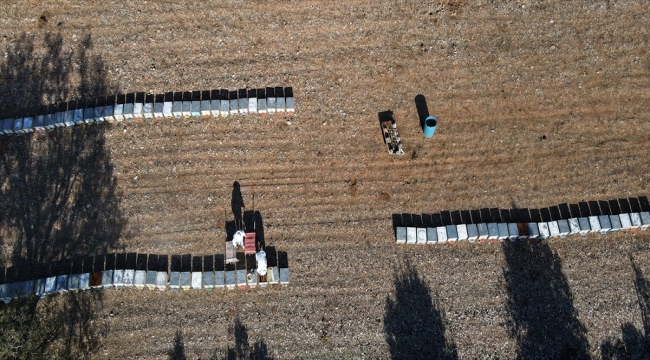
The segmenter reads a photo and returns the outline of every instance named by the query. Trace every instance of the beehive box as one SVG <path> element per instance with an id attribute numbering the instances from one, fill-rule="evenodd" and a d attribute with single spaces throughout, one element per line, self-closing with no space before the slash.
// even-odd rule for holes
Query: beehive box
<path id="1" fill-rule="evenodd" d="M 289 284 L 290 280 L 290 273 L 289 268 L 280 268 L 280 284 L 285 286 Z"/>
<path id="2" fill-rule="evenodd" d="M 156 288 L 156 284 L 157 272 L 152 270 L 147 270 L 149 271 L 146 271 L 145 283 L 145 287 L 149 290 L 155 290 Z"/>
<path id="3" fill-rule="evenodd" d="M 242 289 L 246 287 L 246 269 L 242 269 L 238 268 L 236 271 L 236 283 L 238 288 Z"/>
<path id="4" fill-rule="evenodd" d="M 589 220 L 591 232 L 598 232 L 601 230 L 600 223 L 598 217 L 599 216 L 589 216 L 588 218 Z"/>
<path id="5" fill-rule="evenodd" d="M 173 96 L 174 96 L 173 92 L 168 92 L 164 94 L 163 107 L 162 111 L 163 115 L 163 117 L 168 118 L 172 117 L 174 116 L 173 109 L 173 103 L 174 99 Z"/>
<path id="6" fill-rule="evenodd" d="M 641 216 L 640 218 L 640 213 L 630 213 L 630 220 L 632 225 L 631 226 L 632 229 L 636 229 L 641 227 L 642 225 Z"/>
<path id="7" fill-rule="evenodd" d="M 113 275 L 114 271 L 112 270 L 106 270 L 102 271 L 102 278 L 101 283 L 102 287 L 106 288 L 113 287 Z"/>
<path id="8" fill-rule="evenodd" d="M 203 288 L 209 291 L 213 289 L 214 285 L 214 275 L 215 275 L 213 271 L 206 271 L 203 273 L 202 280 L 202 284 Z"/>
<path id="9" fill-rule="evenodd" d="M 257 100 L 258 102 L 256 91 L 255 89 L 252 89 L 248 91 L 248 112 L 252 114 L 256 114 L 258 112 L 257 107 Z"/>
<path id="10" fill-rule="evenodd" d="M 34 122 L 34 118 L 32 117 L 24 117 L 23 120 L 23 132 L 26 133 L 31 133 L 34 131 L 33 124 Z"/>
<path id="11" fill-rule="evenodd" d="M 488 239 L 489 235 L 489 231 L 488 227 L 486 223 L 479 223 L 478 225 L 477 223 L 478 239 L 478 240 L 482 242 Z"/>
<path id="12" fill-rule="evenodd" d="M 165 106 L 164 98 L 164 94 L 157 94 L 154 96 L 153 113 L 153 117 L 158 120 L 161 120 L 164 116 L 164 104 Z"/>
<path id="13" fill-rule="evenodd" d="M 497 223 L 489 223 L 487 224 L 488 234 L 488 240 L 493 241 L 499 238 L 499 231 Z"/>
<path id="14" fill-rule="evenodd" d="M 142 120 L 144 112 L 144 104 L 145 102 L 144 93 L 135 93 L 135 98 L 133 110 L 133 116 L 135 120 Z"/>
<path id="15" fill-rule="evenodd" d="M 102 271 L 95 271 L 91 273 L 90 277 L 90 282 L 91 288 L 93 288 L 97 289 L 102 287 Z"/>
<path id="16" fill-rule="evenodd" d="M 121 289 L 123 285 L 124 270 L 122 269 L 117 269 L 113 271 L 113 285 L 114 285 L 116 289 Z"/>
<path id="17" fill-rule="evenodd" d="M 11 300 L 11 284 L 1 284 L 0 287 L 0 301 L 7 303 Z"/>
<path id="18" fill-rule="evenodd" d="M 227 289 L 234 289 L 236 285 L 236 281 L 235 270 L 228 270 L 230 271 L 225 271 L 225 284 Z"/>
<path id="19" fill-rule="evenodd" d="M 4 134 L 8 135 L 12 135 L 13 133 L 13 119 L 6 119 L 2 121 L 2 129 Z"/>
<path id="20" fill-rule="evenodd" d="M 135 270 L 131 269 L 125 269 L 123 275 L 123 286 L 126 287 L 133 287 L 134 285 Z"/>
<path id="21" fill-rule="evenodd" d="M 609 231 L 611 230 L 611 223 L 608 215 L 601 215 L 597 217 L 600 224 L 600 230 L 601 234 L 605 234 Z"/>
<path id="22" fill-rule="evenodd" d="M 45 114 L 41 114 L 43 115 L 37 115 L 34 119 L 34 124 L 33 128 L 38 131 L 42 131 L 45 130 Z"/>
<path id="23" fill-rule="evenodd" d="M 28 280 L 23 282 L 23 291 L 22 289 L 23 296 L 27 296 L 33 294 L 34 294 L 34 285 L 35 281 L 33 280 Z M 78 285 L 77 288 L 78 290 Z"/>
<path id="24" fill-rule="evenodd" d="M 145 102 L 143 108 L 143 115 L 146 120 L 150 120 L 154 118 L 155 114 L 154 115 L 155 109 L 154 94 L 146 94 L 145 98 Z M 161 118 L 162 116 L 162 105 L 159 110 L 160 116 Z"/>
<path id="25" fill-rule="evenodd" d="M 447 242 L 452 244 L 456 242 L 458 239 L 458 234 L 457 229 L 455 225 L 448 225 L 446 226 L 447 238 Z"/>
<path id="26" fill-rule="evenodd" d="M 507 224 L 509 235 L 508 239 L 511 241 L 514 241 L 518 239 L 519 237 L 519 232 L 518 228 L 517 223 L 509 223 Z"/>
<path id="27" fill-rule="evenodd" d="M 559 235 L 559 227 L 557 221 L 551 221 L 549 222 L 548 223 L 549 237 L 558 237 Z"/>
<path id="28" fill-rule="evenodd" d="M 79 125 L 84 123 L 84 109 L 82 108 L 78 108 L 76 109 L 75 109 L 73 114 L 74 120 L 75 125 Z"/>
<path id="29" fill-rule="evenodd" d="M 114 115 L 115 108 L 115 104 L 107 104 L 104 108 L 103 113 L 103 117 L 106 122 L 113 123 L 116 119 Z"/>
<path id="30" fill-rule="evenodd" d="M 200 108 L 201 116 L 204 118 L 209 118 L 211 115 L 211 108 L 210 91 L 202 91 L 201 94 L 201 104 Z"/>
<path id="31" fill-rule="evenodd" d="M 210 100 L 211 114 L 214 118 L 220 115 L 221 102 L 220 91 L 218 90 L 212 90 L 210 96 Z"/>
<path id="32" fill-rule="evenodd" d="M 79 279 L 79 289 L 83 291 L 86 291 L 90 289 L 90 273 L 81 273 Z"/>
<path id="33" fill-rule="evenodd" d="M 173 96 L 172 109 L 172 113 L 174 117 L 178 119 L 182 117 L 183 115 L 183 93 L 181 92 L 175 92 Z"/>
<path id="34" fill-rule="evenodd" d="M 51 277 L 46 278 L 45 289 L 45 294 L 53 294 L 56 292 L 57 282 L 57 277 L 55 276 Z"/>
<path id="35" fill-rule="evenodd" d="M 256 269 L 252 269 L 247 271 L 247 279 L 246 277 L 247 285 L 251 288 L 256 288 L 258 284 L 258 277 Z"/>
<path id="36" fill-rule="evenodd" d="M 460 225 L 456 225 L 456 227 L 458 239 L 460 241 L 468 240 L 468 232 L 467 225 L 463 224 L 458 224 Z"/>
<path id="37" fill-rule="evenodd" d="M 611 231 L 617 231 L 622 230 L 622 226 L 620 216 L 618 215 L 610 215 L 609 217 L 611 225 Z"/>
<path id="38" fill-rule="evenodd" d="M 246 89 L 240 89 L 239 92 L 238 104 L 239 114 L 242 115 L 246 115 L 248 112 L 248 102 L 247 93 Z"/>
<path id="39" fill-rule="evenodd" d="M 550 238 L 550 233 L 548 223 L 544 222 L 540 222 L 538 223 L 539 237 L 541 239 L 547 239 L 549 236 Z"/>
<path id="40" fill-rule="evenodd" d="M 169 285 L 172 290 L 177 291 L 180 287 L 180 272 L 178 271 L 171 271 L 170 274 L 169 281 Z"/>
<path id="41" fill-rule="evenodd" d="M 279 113 L 284 113 L 286 109 L 285 106 L 285 98 L 283 97 L 277 97 L 276 100 L 276 112 Z"/>
<path id="42" fill-rule="evenodd" d="M 128 121 L 132 121 L 134 118 L 134 112 L 135 94 L 131 93 L 130 93 L 126 95 L 126 99 L 124 104 L 123 111 L 124 120 Z"/>
<path id="43" fill-rule="evenodd" d="M 185 290 L 189 290 L 191 286 L 191 272 L 181 272 L 180 281 L 180 285 L 181 289 Z"/>
<path id="44" fill-rule="evenodd" d="M 619 214 L 619 216 L 621 224 L 621 229 L 624 230 L 628 230 L 632 228 L 632 225 L 629 213 L 621 213 L 623 214 Z"/>
<path id="45" fill-rule="evenodd" d="M 23 291 L 23 282 L 13 282 L 12 284 L 11 282 L 10 293 L 10 297 L 13 298 L 17 298 L 21 296 Z"/>
<path id="46" fill-rule="evenodd" d="M 417 231 L 415 227 L 407 227 L 407 238 L 406 243 L 409 244 L 415 244 L 417 239 Z"/>
<path id="47" fill-rule="evenodd" d="M 39 278 L 41 279 L 36 279 L 34 283 L 34 293 L 36 296 L 43 297 L 45 294 L 45 287 L 46 279 L 44 278 Z M 2 295 L 1 294 L 0 297 L 0 301 L 2 297 Z"/>
<path id="48" fill-rule="evenodd" d="M 568 220 L 569 231 L 571 234 L 575 234 L 580 233 L 580 228 L 579 219 L 577 218 L 572 218 Z"/>
<path id="49" fill-rule="evenodd" d="M 146 271 L 144 270 L 136 270 L 135 273 L 134 282 L 134 286 L 139 289 L 143 289 L 145 287 L 146 279 Z"/>
<path id="50" fill-rule="evenodd" d="M 396 240 L 397 244 L 405 244 L 406 242 L 406 227 L 396 227 Z"/>
<path id="51" fill-rule="evenodd" d="M 192 272 L 191 275 L 191 285 L 192 289 L 201 289 L 203 284 L 203 276 L 202 278 L 203 273 L 198 271 L 196 272 Z"/>
<path id="52" fill-rule="evenodd" d="M 168 275 L 166 271 L 158 271 L 156 275 L 156 289 L 160 291 L 165 291 L 167 287 L 167 285 Z"/>
<path id="53" fill-rule="evenodd" d="M 640 213 L 641 223 L 642 224 L 641 227 L 642 230 L 647 230 L 650 225 L 650 212 L 645 211 Z"/>
<path id="54" fill-rule="evenodd" d="M 498 240 L 502 242 L 509 238 L 508 224 L 506 223 L 499 223 L 497 224 L 498 232 Z"/>
<path id="55" fill-rule="evenodd" d="M 45 117 L 45 126 L 48 130 L 52 130 L 55 128 L 54 115 L 55 114 L 46 114 Z"/>
<path id="56" fill-rule="evenodd" d="M 214 287 L 220 289 L 224 288 L 225 286 L 225 276 L 224 271 L 216 270 L 214 273 Z"/>
<path id="57" fill-rule="evenodd" d="M 87 124 L 91 124 L 95 122 L 95 118 L 94 113 L 95 108 L 93 107 L 86 107 L 83 111 L 83 121 Z"/>
<path id="58" fill-rule="evenodd" d="M 230 114 L 230 110 L 229 109 L 230 103 L 227 97 L 224 97 L 223 93 L 221 96 L 222 96 L 220 103 L 220 115 L 221 117 L 225 117 L 229 115 Z"/>
<path id="59" fill-rule="evenodd" d="M 56 277 L 56 291 L 60 293 L 64 293 L 67 292 L 68 275 L 60 275 Z"/>
<path id="60" fill-rule="evenodd" d="M 78 291 L 79 289 L 79 281 L 80 275 L 78 274 L 70 274 L 68 278 L 68 282 L 67 287 L 69 291 Z"/>
<path id="61" fill-rule="evenodd" d="M 479 237 L 478 228 L 476 224 L 468 224 L 467 226 L 467 230 L 468 240 L 470 243 L 474 243 L 478 238 Z"/>
<path id="62" fill-rule="evenodd" d="M 529 238 L 529 231 L 528 227 L 526 223 L 517 223 L 518 233 L 519 231 L 519 238 L 517 239 L 524 240 L 525 240 Z"/>
<path id="63" fill-rule="evenodd" d="M 191 116 L 196 117 L 200 117 L 201 115 L 201 92 L 199 91 L 192 91 L 191 112 Z"/>
<path id="64" fill-rule="evenodd" d="M 16 135 L 20 135 L 24 133 L 23 130 L 23 119 L 21 118 L 15 118 L 17 119 L 13 119 L 13 134 Z M 71 124 L 74 125 L 74 123 Z"/>
<path id="65" fill-rule="evenodd" d="M 279 271 L 278 267 L 274 266 L 272 267 L 268 267 L 267 271 L 267 275 L 268 283 L 272 285 L 274 284 L 278 284 L 280 279 Z"/>
<path id="66" fill-rule="evenodd" d="M 438 242 L 436 243 L 440 244 L 444 244 L 447 243 L 447 231 L 445 226 L 441 226 L 436 228 Z"/>
<path id="67" fill-rule="evenodd" d="M 427 235 L 426 228 L 417 228 L 416 231 L 416 243 L 419 244 L 426 244 L 427 242 Z"/>
<path id="68" fill-rule="evenodd" d="M 113 109 L 113 116 L 115 120 L 119 122 L 124 120 L 124 104 L 119 102 L 120 101 L 119 97 Z"/>
<path id="69" fill-rule="evenodd" d="M 569 222 L 566 220 L 558 220 L 557 223 L 559 231 L 559 236 L 563 238 L 570 233 L 571 230 L 569 226 Z"/>
<path id="70" fill-rule="evenodd" d="M 181 111 L 183 117 L 188 118 L 192 116 L 192 93 L 188 91 L 189 92 L 183 92 L 182 95 L 182 107 Z"/>
<path id="71" fill-rule="evenodd" d="M 580 217 L 582 218 L 578 218 L 578 221 L 580 229 L 580 234 L 584 236 L 585 235 L 591 231 L 590 219 L 587 217 Z"/>
<path id="72" fill-rule="evenodd" d="M 430 228 L 432 227 L 428 228 L 427 229 L 427 244 L 436 244 L 438 240 L 437 237 L 437 233 L 436 228 Z"/>
<path id="73" fill-rule="evenodd" d="M 230 115 L 238 115 L 239 113 L 239 100 L 237 99 L 232 99 L 229 101 Z"/>
<path id="74" fill-rule="evenodd" d="M 258 102 L 257 106 L 258 112 L 260 115 L 265 115 L 267 112 L 267 103 L 265 98 L 258 98 Z"/>

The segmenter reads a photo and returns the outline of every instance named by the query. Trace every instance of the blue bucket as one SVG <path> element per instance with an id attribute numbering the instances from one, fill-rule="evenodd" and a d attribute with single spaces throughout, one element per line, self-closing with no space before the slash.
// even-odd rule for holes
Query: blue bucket
<path id="1" fill-rule="evenodd" d="M 428 116 L 425 121 L 424 124 L 424 134 L 426 138 L 430 138 L 433 136 L 436 129 L 437 123 L 437 119 L 433 116 Z"/>

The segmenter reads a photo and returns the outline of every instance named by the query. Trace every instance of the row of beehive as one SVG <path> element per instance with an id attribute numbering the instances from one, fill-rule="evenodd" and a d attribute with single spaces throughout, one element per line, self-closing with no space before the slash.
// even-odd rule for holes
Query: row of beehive
<path id="1" fill-rule="evenodd" d="M 281 268 L 277 266 L 268 267 L 266 276 L 258 276 L 255 270 L 238 269 L 234 270 L 214 271 L 172 272 L 162 271 L 123 269 L 107 270 L 76 274 L 65 274 L 32 280 L 0 284 L 0 301 L 9 302 L 13 298 L 32 294 L 42 297 L 49 294 L 62 293 L 69 291 L 85 291 L 90 289 L 113 288 L 119 289 L 126 287 L 163 291 L 168 288 L 175 290 L 181 289 L 185 290 L 198 289 L 212 290 L 213 288 L 222 289 L 248 288 L 264 287 L 275 284 L 288 285 L 290 278 L 289 268 Z"/>
<path id="2" fill-rule="evenodd" d="M 185 92 L 169 92 L 165 94 L 146 94 L 142 93 L 101 97 L 86 101 L 72 101 L 55 106 L 41 106 L 36 115 L 0 120 L 0 135 L 20 135 L 36 131 L 52 130 L 57 127 L 96 123 L 148 119 L 177 118 L 194 116 L 211 117 L 234 115 L 245 115 L 249 113 L 264 114 L 284 113 L 293 114 L 295 110 L 295 103 L 292 87 L 283 87 L 262 89 L 243 89 L 239 91 L 218 90 Z"/>
<path id="3" fill-rule="evenodd" d="M 646 230 L 650 225 L 650 212 L 641 212 L 639 213 L 625 213 L 617 215 L 605 215 L 584 217 L 545 222 L 511 223 L 493 223 L 463 224 L 434 227 L 396 227 L 396 240 L 398 244 L 436 244 L 453 243 L 466 240 L 470 242 L 481 241 L 503 241 L 508 240 L 512 241 L 530 239 L 544 239 L 554 237 L 564 237 L 570 234 L 605 233 L 610 232 L 641 229 Z"/>

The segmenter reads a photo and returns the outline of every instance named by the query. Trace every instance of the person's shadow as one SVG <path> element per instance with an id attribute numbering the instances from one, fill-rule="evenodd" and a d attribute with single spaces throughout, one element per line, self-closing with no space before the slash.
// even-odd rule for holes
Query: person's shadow
<path id="1" fill-rule="evenodd" d="M 242 209 L 245 208 L 244 204 L 243 197 L 240 190 L 240 185 L 238 181 L 234 181 L 233 186 L 231 202 L 231 206 L 234 217 L 237 230 L 243 229 L 243 213 Z"/>

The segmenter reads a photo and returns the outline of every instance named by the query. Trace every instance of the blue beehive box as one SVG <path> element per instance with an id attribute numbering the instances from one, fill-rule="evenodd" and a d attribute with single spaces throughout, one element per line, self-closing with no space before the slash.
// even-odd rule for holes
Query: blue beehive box
<path id="1" fill-rule="evenodd" d="M 145 287 L 149 290 L 155 290 L 156 288 L 156 284 L 157 272 L 152 270 L 147 270 L 146 273 L 145 283 Z"/>
<path id="2" fill-rule="evenodd" d="M 23 292 L 22 290 L 23 296 L 28 296 L 32 294 L 34 294 L 34 280 L 28 280 L 23 282 Z"/>
<path id="3" fill-rule="evenodd" d="M 95 111 L 94 113 L 95 108 L 93 107 L 88 107 L 83 110 L 83 121 L 87 124 L 94 123 L 95 121 Z"/>
<path id="4" fill-rule="evenodd" d="M 101 272 L 102 274 L 101 286 L 104 288 L 109 288 L 113 287 L 113 270 L 105 270 Z"/>
<path id="5" fill-rule="evenodd" d="M 84 123 L 84 109 L 82 108 L 77 108 L 79 109 L 75 109 L 73 115 L 74 119 L 74 123 L 77 125 L 79 125 Z"/>
<path id="6" fill-rule="evenodd" d="M 90 289 L 90 273 L 81 273 L 79 277 L 79 289 L 83 291 L 86 291 Z"/>
<path id="7" fill-rule="evenodd" d="M 569 222 L 566 220 L 558 220 L 557 222 L 559 230 L 559 236 L 563 238 L 570 233 L 571 229 L 570 230 Z"/>
<path id="8" fill-rule="evenodd" d="M 280 268 L 280 284 L 285 286 L 289 284 L 290 279 L 290 275 L 289 268 Z"/>
<path id="9" fill-rule="evenodd" d="M 501 241 L 507 240 L 509 236 L 508 225 L 507 223 L 499 223 L 497 224 L 498 234 L 498 239 Z"/>
<path id="10" fill-rule="evenodd" d="M 507 226 L 508 226 L 509 238 L 510 241 L 516 241 L 519 237 L 519 231 L 517 225 L 517 223 L 508 223 Z"/>
<path id="11" fill-rule="evenodd" d="M 236 283 L 239 288 L 245 288 L 246 286 L 246 269 L 237 269 L 236 272 Z"/>
<path id="12" fill-rule="evenodd" d="M 146 271 L 142 270 L 136 270 L 135 273 L 134 282 L 134 286 L 139 289 L 143 289 L 145 287 L 146 279 Z"/>
<path id="13" fill-rule="evenodd" d="M 458 240 L 458 236 L 457 229 L 455 225 L 448 225 L 447 227 L 446 225 L 447 238 L 447 242 L 450 243 L 454 243 Z"/>
<path id="14" fill-rule="evenodd" d="M 172 290 L 177 291 L 180 287 L 180 272 L 176 271 L 171 271 L 170 274 L 169 285 Z"/>
<path id="15" fill-rule="evenodd" d="M 487 224 L 488 232 L 488 239 L 492 241 L 495 240 L 499 238 L 499 231 L 497 223 L 489 223 Z"/>
<path id="16" fill-rule="evenodd" d="M 201 116 L 204 118 L 209 118 L 211 115 L 211 108 L 210 91 L 203 91 L 201 94 Z"/>
<path id="17" fill-rule="evenodd" d="M 474 243 L 479 237 L 478 228 L 476 224 L 469 224 L 468 223 L 467 228 L 468 239 L 470 243 Z"/>
<path id="18" fill-rule="evenodd" d="M 527 226 L 529 234 L 529 238 L 532 239 L 536 239 L 540 236 L 538 224 L 535 222 L 529 222 L 531 223 L 527 223 Z"/>
<path id="19" fill-rule="evenodd" d="M 598 218 L 600 225 L 601 229 L 600 230 L 601 234 L 604 234 L 611 230 L 611 223 L 609 217 L 610 216 L 604 215 L 600 215 L 602 216 L 598 216 Z"/>
<path id="20" fill-rule="evenodd" d="M 60 275 L 56 277 L 56 291 L 60 293 L 64 293 L 68 291 L 67 290 L 68 275 Z"/>
<path id="21" fill-rule="evenodd" d="M 36 296 L 43 297 L 45 294 L 45 287 L 46 279 L 44 278 L 39 279 L 35 280 L 34 287 L 34 292 Z"/>
<path id="22" fill-rule="evenodd" d="M 229 108 L 230 104 L 229 99 L 229 92 L 226 90 L 222 90 L 221 93 L 221 97 L 220 106 L 221 106 L 220 110 L 220 114 L 223 118 L 224 117 L 228 116 L 230 112 Z"/>
<path id="23" fill-rule="evenodd" d="M 479 223 L 478 225 L 477 223 L 478 239 L 481 241 L 487 240 L 489 236 L 489 231 L 488 227 L 486 223 Z"/>
<path id="24" fill-rule="evenodd" d="M 133 120 L 135 115 L 134 114 L 135 94 L 131 93 L 130 93 L 126 95 L 126 99 L 124 104 L 123 111 L 124 120 L 128 121 L 132 121 Z"/>
<path id="25" fill-rule="evenodd" d="M 189 290 L 191 286 L 191 273 L 189 272 L 181 272 L 180 285 L 181 289 L 185 290 Z"/>
<path id="26" fill-rule="evenodd" d="M 51 130 L 53 130 L 55 127 L 55 114 L 46 114 L 45 117 L 45 125 L 46 129 Z"/>
<path id="27" fill-rule="evenodd" d="M 632 225 L 629 213 L 622 213 L 624 214 L 619 214 L 619 216 L 621 224 L 621 229 L 624 230 L 628 230 L 632 228 Z"/>
<path id="28" fill-rule="evenodd" d="M 144 105 L 145 101 L 144 97 L 144 93 L 136 93 L 135 96 L 133 107 L 133 118 L 137 120 L 142 120 L 144 113 Z"/>
<path id="29" fill-rule="evenodd" d="M 620 219 L 619 215 L 609 215 L 611 226 L 611 231 L 617 231 L 622 230 L 621 220 Z"/>
<path id="30" fill-rule="evenodd" d="M 23 127 L 23 120 L 22 118 L 18 118 L 13 120 L 13 134 L 15 135 L 19 135 L 24 134 Z"/>
<path id="31" fill-rule="evenodd" d="M 642 224 L 640 228 L 643 230 L 647 230 L 650 225 L 650 212 L 646 211 L 644 212 L 640 212 L 641 224 Z"/>
<path id="32" fill-rule="evenodd" d="M 580 217 L 582 218 L 578 218 L 578 221 L 580 229 L 580 234 L 584 236 L 585 235 L 591 231 L 591 227 L 589 218 L 585 217 Z"/>
<path id="33" fill-rule="evenodd" d="M 33 117 L 26 117 L 24 118 L 23 119 L 23 132 L 26 133 L 30 133 L 34 131 L 33 125 L 34 119 Z"/>
<path id="34" fill-rule="evenodd" d="M 231 271 L 225 271 L 225 284 L 227 289 L 234 289 L 236 285 L 235 280 L 235 271 L 233 270 L 229 270 Z"/>
<path id="35" fill-rule="evenodd" d="M 436 228 L 437 234 L 438 244 L 443 244 L 447 243 L 448 239 L 447 238 L 447 231 L 445 226 L 441 226 Z"/>
<path id="36" fill-rule="evenodd" d="M 436 244 L 438 240 L 437 237 L 437 232 L 436 228 L 427 228 L 427 244 Z"/>
<path id="37" fill-rule="evenodd" d="M 155 279 L 156 285 L 156 289 L 160 291 L 162 291 L 166 290 L 167 286 L 167 272 L 165 271 L 158 271 L 156 275 L 156 281 Z"/>
<path id="38" fill-rule="evenodd" d="M 79 286 L 80 274 L 70 274 L 68 278 L 68 284 L 67 286 L 69 291 L 77 291 L 79 290 Z"/>
<path id="39" fill-rule="evenodd" d="M 154 94 L 146 94 L 142 112 L 143 116 L 146 120 L 152 120 L 154 117 Z M 160 110 L 161 114 L 160 115 L 162 118 L 162 107 L 161 105 Z"/>
<path id="40" fill-rule="evenodd" d="M 4 134 L 9 135 L 13 135 L 13 119 L 6 119 L 4 120 L 3 121 L 3 130 Z"/>
<path id="41" fill-rule="evenodd" d="M 207 271 L 203 273 L 202 280 L 202 284 L 203 288 L 209 291 L 214 287 L 214 272 L 212 271 Z"/>
<path id="42" fill-rule="evenodd" d="M 154 98 L 155 101 L 153 107 L 153 115 L 155 119 L 160 120 L 165 116 L 165 107 L 164 94 L 156 94 Z M 171 101 L 169 104 L 169 109 L 168 109 L 170 113 L 169 115 L 171 116 Z"/>
<path id="43" fill-rule="evenodd" d="M 216 272 L 215 270 L 214 280 L 214 284 L 215 288 L 217 288 L 221 289 L 225 287 L 225 282 L 224 271 L 218 270 Z"/>
<path id="44" fill-rule="evenodd" d="M 183 92 L 182 110 L 182 114 L 185 118 L 189 118 L 192 114 L 192 96 L 191 92 Z"/>
<path id="45" fill-rule="evenodd" d="M 201 100 L 200 91 L 195 91 L 191 92 L 191 105 L 190 110 L 191 116 L 198 117 L 202 116 L 201 115 Z"/>

